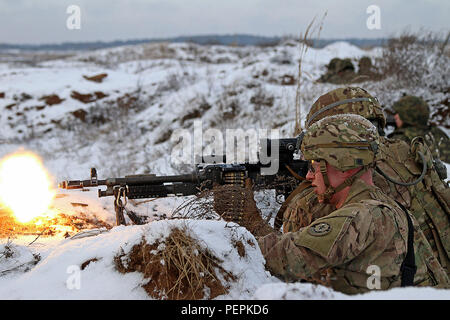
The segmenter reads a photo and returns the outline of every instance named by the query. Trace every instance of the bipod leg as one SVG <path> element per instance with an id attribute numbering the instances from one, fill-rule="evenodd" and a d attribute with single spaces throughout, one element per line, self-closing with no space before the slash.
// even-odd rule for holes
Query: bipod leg
<path id="1" fill-rule="evenodd" d="M 116 215 L 116 224 L 117 226 L 122 225 L 126 225 L 126 223 L 123 211 L 124 211 L 124 207 L 120 198 L 120 193 L 117 193 L 115 196 L 114 206 Z"/>

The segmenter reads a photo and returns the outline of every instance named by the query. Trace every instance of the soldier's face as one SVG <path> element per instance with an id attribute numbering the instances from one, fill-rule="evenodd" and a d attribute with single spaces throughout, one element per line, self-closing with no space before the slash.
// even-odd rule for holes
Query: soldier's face
<path id="1" fill-rule="evenodd" d="M 397 128 L 401 128 L 403 125 L 403 121 L 401 119 L 399 114 L 398 113 L 394 115 L 394 117 L 396 124 Z"/>
<path id="2" fill-rule="evenodd" d="M 314 161 L 311 165 L 311 169 L 307 172 L 306 179 L 309 180 L 314 188 L 314 192 L 318 195 L 324 194 L 327 188 L 326 188 L 323 177 L 322 173 L 320 171 L 320 166 L 318 161 Z M 319 198 L 319 202 L 323 202 L 322 198 Z"/>
<path id="3" fill-rule="evenodd" d="M 309 170 L 307 174 L 306 179 L 310 180 L 313 187 L 314 187 L 314 191 L 318 196 L 319 202 L 324 203 L 324 198 L 319 196 L 325 194 L 327 187 L 325 184 L 323 176 L 320 170 L 320 165 L 318 161 L 314 161 L 311 165 L 311 170 Z M 332 187 L 337 187 L 342 183 L 349 177 L 356 173 L 360 168 L 353 169 L 345 171 L 341 171 L 326 163 L 326 170 L 329 181 Z M 333 203 L 333 198 L 331 200 Z"/>

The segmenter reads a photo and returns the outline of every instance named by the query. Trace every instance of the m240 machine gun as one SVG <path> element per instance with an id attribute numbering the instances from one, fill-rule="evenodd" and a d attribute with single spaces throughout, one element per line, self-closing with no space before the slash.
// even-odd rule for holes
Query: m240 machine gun
<path id="1" fill-rule="evenodd" d="M 244 187 L 245 181 L 249 178 L 256 189 L 275 189 L 277 197 L 282 194 L 285 198 L 296 188 L 296 183 L 278 183 L 282 181 L 302 180 L 307 175 L 307 161 L 294 159 L 294 154 L 298 147 L 296 138 L 272 140 L 267 139 L 265 143 L 268 147 L 268 154 L 270 154 L 272 145 L 278 146 L 278 155 L 274 161 L 278 161 L 278 171 L 274 174 L 262 174 L 264 168 L 270 167 L 271 163 L 263 164 L 260 159 L 255 163 L 246 162 L 227 164 L 224 156 L 223 163 L 205 163 L 203 158 L 192 173 L 179 175 L 159 176 L 152 174 L 131 175 L 120 178 L 109 178 L 102 180 L 97 178 L 97 170 L 92 167 L 90 179 L 65 181 L 59 183 L 59 187 L 65 189 L 77 189 L 106 186 L 106 190 L 98 189 L 98 197 L 104 197 L 113 196 L 117 225 L 125 224 L 124 209 L 128 199 L 159 198 L 174 196 L 185 196 L 194 195 L 205 189 L 211 189 L 216 185 L 238 185 Z M 134 213 L 126 212 L 133 224 L 141 224 L 140 220 Z"/>

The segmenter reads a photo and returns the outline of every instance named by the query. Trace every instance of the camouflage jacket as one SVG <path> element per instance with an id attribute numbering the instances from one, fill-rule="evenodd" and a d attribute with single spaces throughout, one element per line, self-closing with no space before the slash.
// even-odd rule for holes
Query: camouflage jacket
<path id="1" fill-rule="evenodd" d="M 349 294 L 363 293 L 369 291 L 368 282 L 371 275 L 368 271 L 371 266 L 376 266 L 380 272 L 380 289 L 387 289 L 401 286 L 400 267 L 406 255 L 408 228 L 406 214 L 390 199 L 377 188 L 369 185 L 359 179 L 352 185 L 348 196 L 343 206 L 296 232 L 290 232 L 280 235 L 273 233 L 258 240 L 262 252 L 266 260 L 266 267 L 275 275 L 287 281 L 303 280 L 330 285 L 333 289 Z M 412 219 L 415 227 L 415 237 L 414 242 L 417 270 L 414 280 L 415 285 L 429 285 L 443 287 L 448 287 L 448 277 L 437 260 L 414 219 Z"/>
<path id="2" fill-rule="evenodd" d="M 391 198 L 399 202 L 413 214 L 419 224 L 435 255 L 450 277 L 450 225 L 449 221 L 450 209 L 450 189 L 440 179 L 435 170 L 431 168 L 427 172 L 424 179 L 415 185 L 407 187 L 395 184 L 389 181 L 377 171 L 374 172 L 373 180 L 375 185 Z M 414 157 L 410 152 L 410 148 L 404 141 L 388 139 L 382 137 L 380 147 L 377 164 L 387 175 L 396 180 L 405 182 L 412 181 L 420 175 L 421 170 Z M 332 205 L 319 203 L 313 188 L 309 187 L 294 197 L 287 205 L 283 217 L 283 232 L 294 232 L 308 225 L 315 220 L 329 214 L 335 209 Z"/>
<path id="3" fill-rule="evenodd" d="M 450 140 L 448 136 L 441 130 L 435 126 L 426 127 L 422 126 L 407 126 L 403 128 L 397 128 L 387 137 L 394 139 L 400 139 L 409 143 L 410 143 L 413 138 L 417 136 L 423 136 L 427 142 L 427 143 L 431 150 L 434 157 L 439 158 L 446 163 L 450 163 Z"/>

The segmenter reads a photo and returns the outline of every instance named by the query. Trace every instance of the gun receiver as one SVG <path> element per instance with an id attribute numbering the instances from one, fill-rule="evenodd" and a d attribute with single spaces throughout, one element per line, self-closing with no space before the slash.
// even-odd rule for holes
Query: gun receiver
<path id="1" fill-rule="evenodd" d="M 388 114 L 386 117 L 386 126 L 390 126 L 395 128 L 396 126 L 396 122 L 394 116 L 395 115 Z"/>

